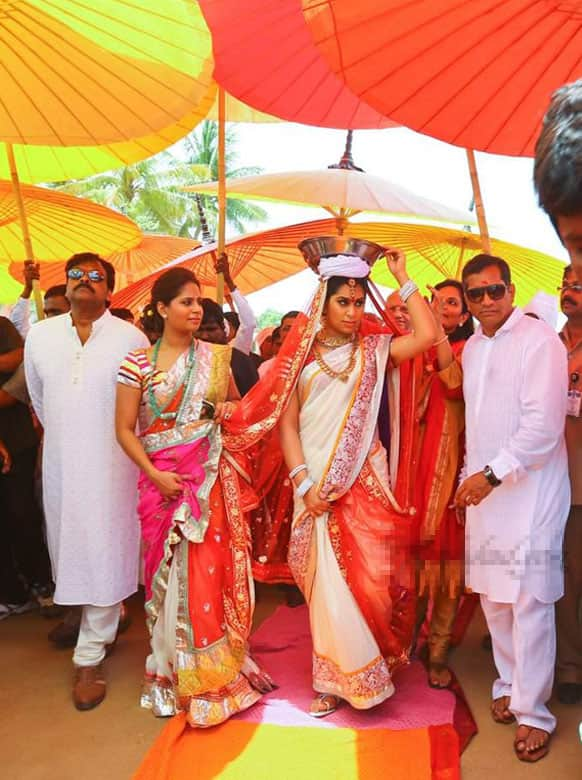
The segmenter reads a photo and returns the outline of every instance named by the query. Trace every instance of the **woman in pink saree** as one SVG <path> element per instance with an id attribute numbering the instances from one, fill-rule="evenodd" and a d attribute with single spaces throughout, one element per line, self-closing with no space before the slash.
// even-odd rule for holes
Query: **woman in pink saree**
<path id="1" fill-rule="evenodd" d="M 158 320 L 164 334 L 152 348 L 129 353 L 119 370 L 116 422 L 118 442 L 141 469 L 139 513 L 142 531 L 147 622 L 151 640 L 141 704 L 160 717 L 184 711 L 191 726 L 205 727 L 215 725 L 254 704 L 273 685 L 267 675 L 261 672 L 247 652 L 254 602 L 249 550 L 249 534 L 245 513 L 256 506 L 256 497 L 245 479 L 244 467 L 224 450 L 220 423 L 227 400 L 239 397 L 230 373 L 230 347 L 198 341 L 194 336 L 201 321 L 200 288 L 193 273 L 178 267 L 161 275 L 153 286 L 149 316 Z"/>

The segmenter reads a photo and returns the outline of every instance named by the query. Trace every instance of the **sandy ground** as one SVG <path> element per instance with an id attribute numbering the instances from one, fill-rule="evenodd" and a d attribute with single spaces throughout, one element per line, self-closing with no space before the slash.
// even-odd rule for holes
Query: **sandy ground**
<path id="1" fill-rule="evenodd" d="M 114 653 L 106 662 L 108 693 L 102 705 L 90 712 L 77 712 L 71 702 L 71 651 L 56 651 L 45 639 L 54 622 L 33 614 L 12 617 L 0 623 L 0 655 L 2 666 L 0 689 L 0 777 L 4 780 L 128 780 L 164 724 L 137 706 L 147 641 L 140 596 L 135 596 L 129 604 L 133 620 L 131 627 L 120 639 Z M 550 755 L 536 765 L 522 765 L 512 751 L 513 727 L 493 724 L 489 715 L 490 688 L 494 673 L 491 655 L 479 647 L 485 628 L 479 614 L 474 621 L 463 644 L 452 656 L 452 665 L 463 686 L 479 727 L 479 732 L 461 758 L 463 780 L 502 778 L 540 780 L 577 780 L 582 777 L 582 746 L 578 738 L 578 725 L 582 718 L 582 706 L 567 707 L 551 702 L 559 722 Z M 262 588 L 255 617 L 256 626 L 269 615 L 281 600 L 281 593 L 275 588 Z"/>

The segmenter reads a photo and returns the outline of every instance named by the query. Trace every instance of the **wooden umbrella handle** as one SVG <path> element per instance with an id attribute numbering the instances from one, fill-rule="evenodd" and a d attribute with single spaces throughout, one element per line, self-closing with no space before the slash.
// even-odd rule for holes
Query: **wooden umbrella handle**
<path id="1" fill-rule="evenodd" d="M 12 144 L 6 142 L 6 147 L 13 189 L 17 205 L 25 250 L 28 262 L 34 262 L 34 256 L 27 218 L 21 191 L 17 168 Z M 42 297 L 38 280 L 33 280 L 33 297 L 35 304 L 38 320 L 44 319 L 44 314 Z"/>

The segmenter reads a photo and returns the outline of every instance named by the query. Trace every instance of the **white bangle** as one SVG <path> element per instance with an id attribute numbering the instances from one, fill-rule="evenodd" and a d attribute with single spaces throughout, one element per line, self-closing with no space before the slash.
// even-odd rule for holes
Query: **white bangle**
<path id="1" fill-rule="evenodd" d="M 418 291 L 418 287 L 413 280 L 409 279 L 400 288 L 399 293 L 401 299 L 403 303 L 406 303 L 408 299 L 416 292 Z"/>
<path id="2" fill-rule="evenodd" d="M 297 495 L 302 498 L 315 484 L 313 480 L 308 476 L 300 483 L 300 484 L 296 489 Z"/>
<path id="3" fill-rule="evenodd" d="M 290 479 L 292 479 L 303 470 L 307 470 L 307 465 L 304 463 L 297 466 L 290 471 L 288 475 Z"/>

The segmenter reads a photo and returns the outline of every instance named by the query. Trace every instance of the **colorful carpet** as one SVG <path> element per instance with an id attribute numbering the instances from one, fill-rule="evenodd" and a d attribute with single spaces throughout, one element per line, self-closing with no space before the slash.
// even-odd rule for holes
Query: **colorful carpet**
<path id="1" fill-rule="evenodd" d="M 183 716 L 174 717 L 163 730 L 134 776 L 134 780 L 208 780 L 219 777 L 225 780 L 413 780 L 457 780 L 460 776 L 460 753 L 477 730 L 458 683 L 450 691 L 436 691 L 427 686 L 425 667 L 416 661 L 398 671 L 394 679 L 396 692 L 392 698 L 371 711 L 356 711 L 345 704 L 325 719 L 315 720 L 306 713 L 313 695 L 311 687 L 311 642 L 306 608 L 280 607 L 254 634 L 252 644 L 253 654 L 280 686 L 248 711 L 213 729 L 197 730 L 187 728 Z"/>

